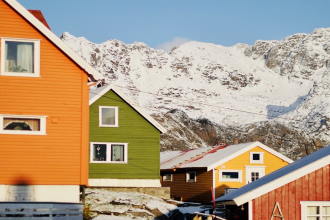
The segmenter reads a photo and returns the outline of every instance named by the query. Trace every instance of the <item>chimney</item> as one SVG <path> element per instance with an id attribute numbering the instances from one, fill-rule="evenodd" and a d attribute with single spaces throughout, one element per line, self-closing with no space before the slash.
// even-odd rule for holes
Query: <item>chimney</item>
<path id="1" fill-rule="evenodd" d="M 42 23 L 50 30 L 51 30 L 51 29 L 46 20 L 44 16 L 43 17 L 43 13 L 39 10 L 28 10 L 33 16 L 34 14 L 35 19 L 36 18 Z"/>

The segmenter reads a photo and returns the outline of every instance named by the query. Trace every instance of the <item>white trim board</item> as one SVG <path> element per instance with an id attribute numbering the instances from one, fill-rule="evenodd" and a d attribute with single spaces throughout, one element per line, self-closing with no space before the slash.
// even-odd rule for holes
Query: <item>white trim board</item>
<path id="1" fill-rule="evenodd" d="M 22 16 L 29 22 L 47 38 L 53 43 L 64 53 L 70 58 L 87 73 L 91 75 L 96 79 L 100 79 L 99 80 L 103 78 L 101 74 L 89 65 L 79 56 L 74 52 L 62 41 L 51 31 L 40 21 L 26 9 L 19 3 L 15 0 L 4 0 L 4 3 L 5 2 L 11 6 L 14 10 Z"/>
<path id="2" fill-rule="evenodd" d="M 80 186 L 78 185 L 19 185 L 0 185 L 0 202 L 10 202 L 17 201 L 17 195 L 20 191 L 22 201 L 27 202 L 27 201 L 32 202 L 50 202 L 73 203 L 80 203 Z"/>
<path id="3" fill-rule="evenodd" d="M 104 95 L 109 91 L 111 90 L 113 91 L 120 97 L 129 105 L 150 123 L 162 133 L 166 133 L 166 129 L 163 127 L 154 119 L 140 107 L 135 104 L 131 101 L 129 97 L 128 97 L 117 87 L 113 85 L 107 85 L 109 86 L 105 86 L 104 89 L 99 92 L 89 100 L 89 105 L 91 105 L 100 98 Z M 93 90 L 90 91 L 93 92 Z"/>
<path id="4" fill-rule="evenodd" d="M 88 179 L 88 186 L 108 187 L 161 187 L 160 180 L 158 179 L 95 179 L 92 178 Z"/>
<path id="5" fill-rule="evenodd" d="M 220 160 L 215 163 L 208 166 L 207 167 L 207 171 L 209 171 L 224 163 L 225 163 L 230 160 L 256 147 L 259 147 L 266 151 L 267 151 L 272 154 L 289 163 L 291 163 L 294 161 L 289 158 L 274 150 L 258 141 L 254 142 L 253 142 L 248 146 L 226 157 L 221 160 Z"/>

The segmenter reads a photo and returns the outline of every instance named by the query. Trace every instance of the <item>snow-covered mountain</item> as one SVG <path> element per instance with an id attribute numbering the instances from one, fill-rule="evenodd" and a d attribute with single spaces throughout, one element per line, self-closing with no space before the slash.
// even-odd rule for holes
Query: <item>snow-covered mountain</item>
<path id="1" fill-rule="evenodd" d="M 152 114 L 166 127 L 170 129 L 167 138 L 163 140 L 163 145 L 175 148 L 168 142 L 175 138 L 177 147 L 187 147 L 191 148 L 215 144 L 214 140 L 230 142 L 228 138 L 219 136 L 229 135 L 233 139 L 243 140 L 252 138 L 251 134 L 260 129 L 263 133 L 268 126 L 268 134 L 253 136 L 266 142 L 265 136 L 278 136 L 280 132 L 271 129 L 278 126 L 295 134 L 292 138 L 296 138 L 300 141 L 279 141 L 280 146 L 274 147 L 294 157 L 303 155 L 302 140 L 313 149 L 330 142 L 330 94 L 329 90 L 330 82 L 330 28 L 320 28 L 309 34 L 296 34 L 279 41 L 258 41 L 253 45 L 239 44 L 229 47 L 207 43 L 191 41 L 174 48 L 168 53 L 162 50 L 154 49 L 142 43 L 126 44 L 117 40 L 110 40 L 100 44 L 93 43 L 82 37 L 75 37 L 66 32 L 62 36 L 62 40 L 94 67 L 103 74 L 106 82 L 114 84 L 120 87 L 140 105 Z M 214 128 L 213 140 L 205 138 L 205 131 L 197 133 L 196 126 L 200 125 L 203 130 L 203 120 L 211 123 Z M 181 121 L 186 117 L 192 122 L 185 124 Z M 183 132 L 179 127 L 186 127 L 187 132 Z M 196 128 L 188 131 L 192 125 Z"/>

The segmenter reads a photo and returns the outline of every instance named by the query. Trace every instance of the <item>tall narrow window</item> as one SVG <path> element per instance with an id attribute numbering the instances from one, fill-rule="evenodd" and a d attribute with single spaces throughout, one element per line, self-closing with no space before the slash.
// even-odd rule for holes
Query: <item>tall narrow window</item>
<path id="1" fill-rule="evenodd" d="M 99 126 L 102 127 L 118 127 L 118 107 L 106 106 L 100 106 L 99 109 Z"/>
<path id="2" fill-rule="evenodd" d="M 2 54 L 5 54 L 1 59 L 1 75 L 22 76 L 39 76 L 40 62 L 39 55 L 40 57 L 40 48 L 39 44 L 40 44 L 38 40 L 11 39 L 2 39 Z"/>
<path id="3" fill-rule="evenodd" d="M 123 163 L 124 159 L 124 151 L 125 145 L 113 144 L 111 146 L 111 161 L 122 161 Z"/>
<path id="4" fill-rule="evenodd" d="M 94 144 L 93 147 L 94 153 L 93 157 L 93 161 L 107 161 L 107 145 L 105 144 Z"/>

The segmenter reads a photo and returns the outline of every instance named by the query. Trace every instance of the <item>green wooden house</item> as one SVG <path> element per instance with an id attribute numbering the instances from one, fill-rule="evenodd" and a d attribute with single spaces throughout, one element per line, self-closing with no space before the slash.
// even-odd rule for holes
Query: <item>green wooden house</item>
<path id="1" fill-rule="evenodd" d="M 160 134 L 165 132 L 165 129 L 150 116 L 132 102 L 121 92 L 119 88 L 112 86 L 105 86 L 98 88 L 92 88 L 90 92 L 90 151 L 89 174 L 89 186 L 112 187 L 160 187 Z"/>

